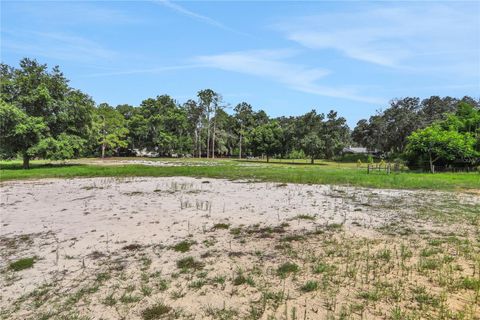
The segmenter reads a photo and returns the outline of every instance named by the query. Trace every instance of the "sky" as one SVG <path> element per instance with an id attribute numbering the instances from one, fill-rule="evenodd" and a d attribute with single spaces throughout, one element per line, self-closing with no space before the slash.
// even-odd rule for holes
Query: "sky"
<path id="1" fill-rule="evenodd" d="M 1 62 L 17 67 L 22 57 L 34 58 L 51 66 L 58 65 L 70 81 L 70 85 L 87 93 L 98 103 L 106 102 L 112 105 L 127 103 L 137 107 L 144 99 L 167 93 L 181 103 L 196 96 L 198 90 L 209 88 L 221 94 L 229 110 L 242 101 L 250 103 L 255 110 L 264 109 L 271 117 L 300 115 L 313 109 L 325 113 L 333 109 L 346 118 L 351 128 L 359 120 L 387 107 L 391 99 L 409 96 L 424 98 L 434 95 L 460 97 L 467 95 L 480 99 L 480 1 L 461 2 L 457 1 L 379 1 L 375 2 L 359 1 L 182 1 L 154 0 L 146 1 L 1 1 Z"/>

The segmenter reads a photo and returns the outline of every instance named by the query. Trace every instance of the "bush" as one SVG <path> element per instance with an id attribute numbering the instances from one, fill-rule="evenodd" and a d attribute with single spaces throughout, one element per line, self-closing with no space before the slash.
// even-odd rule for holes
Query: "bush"
<path id="1" fill-rule="evenodd" d="M 359 160 L 364 163 L 366 163 L 368 158 L 369 157 L 365 154 L 355 154 L 347 153 L 335 158 L 334 160 L 339 162 L 348 163 L 354 163 L 359 161 L 357 160 Z"/>
<path id="2" fill-rule="evenodd" d="M 289 159 L 305 159 L 306 157 L 306 156 L 303 150 L 292 150 L 287 156 L 286 158 Z"/>

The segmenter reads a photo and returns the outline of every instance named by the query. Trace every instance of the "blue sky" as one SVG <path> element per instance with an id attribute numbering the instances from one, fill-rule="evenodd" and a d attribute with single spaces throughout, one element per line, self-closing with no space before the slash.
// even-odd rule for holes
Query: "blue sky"
<path id="1" fill-rule="evenodd" d="M 222 1 L 213 2 L 195 1 L 174 2 L 170 1 L 55 1 L 49 2 L 1 1 L 1 61 L 15 66 L 22 57 L 31 57 L 50 65 L 59 65 L 74 86 L 91 95 L 97 103 L 107 102 L 113 105 L 124 103 L 137 105 L 144 99 L 167 93 L 181 103 L 194 96 L 199 89 L 210 88 L 222 94 L 225 102 L 232 107 L 243 100 L 273 116 L 302 114 L 312 109 L 322 112 L 334 109 L 347 118 L 350 126 L 388 105 L 389 99 L 410 96 L 427 97 L 433 95 L 461 97 L 465 95 L 480 98 L 480 1 L 366 2 L 341 1 L 325 2 L 248 1 L 244 2 Z"/>

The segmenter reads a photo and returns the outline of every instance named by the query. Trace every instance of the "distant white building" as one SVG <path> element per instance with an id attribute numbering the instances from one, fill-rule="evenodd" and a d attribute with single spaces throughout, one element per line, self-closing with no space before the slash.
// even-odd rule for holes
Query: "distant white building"
<path id="1" fill-rule="evenodd" d="M 346 147 L 343 149 L 343 153 L 358 154 L 369 154 L 369 150 L 368 152 L 367 148 L 361 147 Z"/>
<path id="2" fill-rule="evenodd" d="M 134 153 L 135 151 L 136 156 L 145 157 L 158 157 L 158 153 L 157 152 L 149 151 L 146 149 L 133 149 Z"/>

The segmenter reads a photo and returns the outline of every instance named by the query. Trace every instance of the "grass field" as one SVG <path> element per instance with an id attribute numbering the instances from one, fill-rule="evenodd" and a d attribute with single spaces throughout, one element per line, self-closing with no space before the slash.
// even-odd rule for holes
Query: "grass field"
<path id="1" fill-rule="evenodd" d="M 24 179 L 88 177 L 124 177 L 147 176 L 158 177 L 179 176 L 239 179 L 292 183 L 345 185 L 378 188 L 407 189 L 453 190 L 480 189 L 480 173 L 439 173 L 435 174 L 411 172 L 407 171 L 398 173 L 387 174 L 383 171 L 376 171 L 368 174 L 365 166 L 358 168 L 355 163 L 342 163 L 319 161 L 314 165 L 306 164 L 304 160 L 286 160 L 268 163 L 257 161 L 252 161 L 192 159 L 147 159 L 141 160 L 150 163 L 163 163 L 159 166 L 139 164 L 127 164 L 131 161 L 139 161 L 138 158 L 116 158 L 102 162 L 97 159 L 82 159 L 67 163 L 49 163 L 42 161 L 32 161 L 31 170 L 22 170 L 20 161 L 8 161 L 0 162 L 0 181 Z"/>

